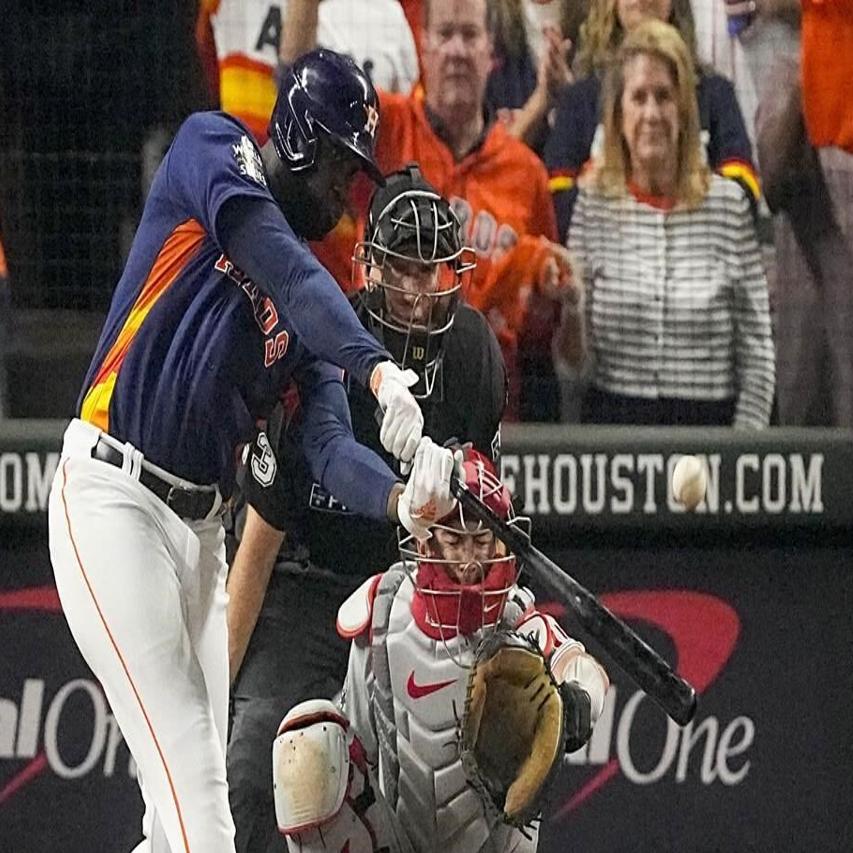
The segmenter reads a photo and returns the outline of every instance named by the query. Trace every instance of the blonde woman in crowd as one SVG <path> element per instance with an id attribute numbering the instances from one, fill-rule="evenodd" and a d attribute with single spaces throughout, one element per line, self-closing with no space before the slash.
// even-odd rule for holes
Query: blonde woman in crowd
<path id="1" fill-rule="evenodd" d="M 768 425 L 774 392 L 775 371 L 767 289 L 749 203 L 741 186 L 710 172 L 701 155 L 693 64 L 689 50 L 673 26 L 649 19 L 627 36 L 608 75 L 603 106 L 604 136 L 602 157 L 582 180 L 568 242 L 580 269 L 576 305 L 566 302 L 559 350 L 565 367 L 589 381 L 580 416 L 585 422 L 643 424 L 710 424 L 757 428 Z"/>
<path id="2" fill-rule="evenodd" d="M 581 28 L 577 62 L 577 82 L 565 89 L 558 99 L 544 157 L 549 174 L 549 186 L 553 195 L 561 238 L 565 238 L 577 192 L 577 179 L 588 160 L 600 154 L 603 77 L 624 39 L 643 21 L 653 19 L 667 22 L 677 29 L 686 46 L 695 81 L 693 96 L 697 102 L 703 155 L 712 169 L 727 177 L 741 182 L 753 199 L 758 200 L 759 187 L 752 161 L 751 145 L 732 83 L 700 64 L 697 54 L 695 26 L 690 0 L 592 0 L 588 16 Z"/>

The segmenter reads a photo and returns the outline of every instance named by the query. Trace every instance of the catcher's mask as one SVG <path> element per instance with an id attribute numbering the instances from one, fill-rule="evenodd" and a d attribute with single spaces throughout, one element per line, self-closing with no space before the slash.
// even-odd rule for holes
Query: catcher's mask
<path id="1" fill-rule="evenodd" d="M 450 205 L 422 176 L 417 166 L 411 164 L 387 177 L 385 186 L 376 191 L 371 201 L 364 240 L 356 244 L 353 259 L 353 280 L 366 310 L 371 331 L 384 345 L 400 367 L 414 369 L 419 376 L 419 383 L 412 389 L 416 397 L 425 398 L 432 394 L 443 351 L 444 334 L 451 328 L 466 277 L 475 268 L 474 252 L 462 245 L 460 224 Z"/>
<path id="2" fill-rule="evenodd" d="M 508 595 L 518 578 L 516 559 L 486 526 L 478 521 L 466 518 L 461 504 L 453 512 L 433 525 L 431 538 L 421 544 L 409 535 L 400 541 L 400 553 L 404 564 L 415 567 L 413 580 L 416 591 L 413 607 L 415 616 L 422 628 L 436 638 L 446 640 L 458 635 L 469 636 L 484 628 L 496 626 L 502 618 Z M 466 487 L 501 518 L 515 525 L 523 525 L 527 520 L 515 516 L 509 492 L 496 475 L 491 461 L 475 451 L 468 451 L 463 465 Z"/>

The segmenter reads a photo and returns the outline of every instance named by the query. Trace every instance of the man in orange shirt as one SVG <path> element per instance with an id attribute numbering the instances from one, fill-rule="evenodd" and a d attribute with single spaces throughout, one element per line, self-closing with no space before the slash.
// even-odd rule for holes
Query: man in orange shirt
<path id="1" fill-rule="evenodd" d="M 381 118 L 376 159 L 386 173 L 411 161 L 419 162 L 422 173 L 450 201 L 461 222 L 466 243 L 477 251 L 478 264 L 468 301 L 487 315 L 503 346 L 510 378 L 510 411 L 532 420 L 556 415 L 556 389 L 551 362 L 551 340 L 559 319 L 559 303 L 545 295 L 571 277 L 567 251 L 557 243 L 556 223 L 543 163 L 522 143 L 511 136 L 500 122 L 493 121 L 486 108 L 485 89 L 493 58 L 492 23 L 487 0 L 428 0 L 425 4 L 421 46 L 423 88 L 408 96 L 380 92 Z M 315 45 L 314 10 L 320 0 L 291 0 L 285 27 L 293 54 L 283 59 L 292 61 Z M 539 382 L 541 376 L 550 374 L 551 382 Z"/>

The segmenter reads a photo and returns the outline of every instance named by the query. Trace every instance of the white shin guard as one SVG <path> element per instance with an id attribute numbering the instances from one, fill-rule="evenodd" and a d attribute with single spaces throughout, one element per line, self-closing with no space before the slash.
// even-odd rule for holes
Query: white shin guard
<path id="1" fill-rule="evenodd" d="M 347 735 L 348 721 L 329 700 L 309 700 L 296 705 L 283 719 L 273 746 L 273 781 L 276 818 L 280 832 L 286 835 L 293 835 L 311 831 L 328 822 L 341 810 L 348 790 L 350 778 L 350 759 Z"/>

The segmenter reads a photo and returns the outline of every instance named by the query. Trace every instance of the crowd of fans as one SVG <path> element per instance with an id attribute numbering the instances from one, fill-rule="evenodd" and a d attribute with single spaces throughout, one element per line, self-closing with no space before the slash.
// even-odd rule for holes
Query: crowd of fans
<path id="1" fill-rule="evenodd" d="M 211 104 L 235 114 L 263 142 L 281 71 L 316 45 L 349 54 L 364 67 L 382 94 L 378 159 L 385 172 L 417 160 L 426 179 L 451 200 L 478 263 L 466 300 L 485 314 L 498 336 L 509 369 L 509 418 L 617 423 L 853 426 L 853 100 L 853 5 L 842 0 L 418 0 L 199 0 L 195 37 Z M 335 231 L 313 249 L 347 292 L 361 283 L 353 274 L 352 253 L 363 226 L 367 186 L 359 186 Z"/>

